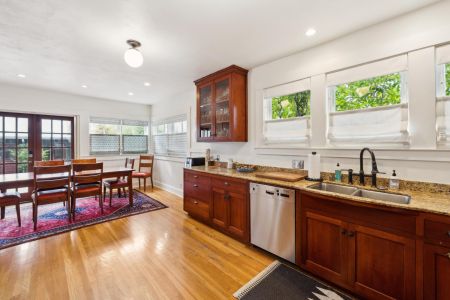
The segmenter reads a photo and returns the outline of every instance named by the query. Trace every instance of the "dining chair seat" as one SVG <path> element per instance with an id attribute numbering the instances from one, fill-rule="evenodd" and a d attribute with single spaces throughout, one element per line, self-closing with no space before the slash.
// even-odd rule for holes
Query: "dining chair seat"
<path id="1" fill-rule="evenodd" d="M 21 226 L 20 207 L 20 203 L 21 197 L 20 193 L 16 191 L 7 191 L 4 193 L 0 193 L 1 220 L 5 218 L 5 207 L 8 206 L 12 206 L 12 205 L 16 206 L 16 211 L 18 223 L 19 228 Z"/>
<path id="2" fill-rule="evenodd" d="M 36 197 L 36 195 L 39 202 L 44 202 L 49 200 L 53 201 L 57 201 L 59 198 L 62 201 L 67 198 L 67 188 L 59 188 L 57 189 L 47 189 L 41 190 L 36 192 L 32 197 Z"/>
<path id="3" fill-rule="evenodd" d="M 125 179 L 119 178 L 121 179 L 110 180 L 106 180 L 104 181 L 104 185 L 108 187 L 109 186 L 113 188 L 118 188 L 127 187 L 128 185 L 128 181 Z"/>
<path id="4" fill-rule="evenodd" d="M 151 173 L 149 172 L 132 172 L 132 176 L 138 178 L 143 178 L 150 177 L 151 175 Z"/>
<path id="5" fill-rule="evenodd" d="M 78 195 L 81 196 L 86 194 L 90 194 L 86 196 L 88 196 L 92 193 L 97 193 L 99 189 L 100 187 L 101 189 L 101 184 L 99 183 L 92 183 L 88 184 L 81 184 L 71 188 L 72 193 L 75 190 Z"/>

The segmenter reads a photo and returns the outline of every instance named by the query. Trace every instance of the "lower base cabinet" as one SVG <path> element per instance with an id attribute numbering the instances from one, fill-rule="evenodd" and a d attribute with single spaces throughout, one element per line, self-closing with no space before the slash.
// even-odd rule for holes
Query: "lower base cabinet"
<path id="1" fill-rule="evenodd" d="M 300 243 L 301 247 L 300 254 L 300 265 L 307 270 L 325 279 L 368 299 L 415 299 L 415 239 L 381 230 L 378 226 L 374 227 L 362 225 L 360 220 L 364 219 L 360 209 L 354 212 L 339 204 L 330 203 L 330 207 L 337 205 L 336 209 L 345 209 L 345 216 L 336 216 L 334 209 L 330 211 L 317 209 L 317 201 L 328 201 L 323 199 L 318 199 L 308 196 L 301 196 L 302 201 L 300 219 L 301 226 Z"/>
<path id="2" fill-rule="evenodd" d="M 450 299 L 450 248 L 435 245 L 425 244 L 424 247 L 424 269 L 423 273 L 424 281 L 424 299 L 428 300 L 429 299 Z"/>

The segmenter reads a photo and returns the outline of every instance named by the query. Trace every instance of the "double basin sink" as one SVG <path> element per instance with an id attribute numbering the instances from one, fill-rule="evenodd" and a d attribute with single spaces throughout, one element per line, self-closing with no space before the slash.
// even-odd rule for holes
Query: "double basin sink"
<path id="1" fill-rule="evenodd" d="M 410 195 L 405 195 L 386 192 L 376 191 L 358 188 L 356 187 L 342 185 L 329 183 L 318 183 L 308 187 L 309 188 L 317 190 L 326 191 L 334 193 L 354 196 L 367 198 L 375 200 L 398 203 L 403 204 L 409 204 L 411 199 Z"/>

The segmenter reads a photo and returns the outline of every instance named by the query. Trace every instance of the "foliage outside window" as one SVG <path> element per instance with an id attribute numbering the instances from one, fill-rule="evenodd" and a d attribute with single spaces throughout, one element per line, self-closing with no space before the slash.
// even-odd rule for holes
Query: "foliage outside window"
<path id="1" fill-rule="evenodd" d="M 292 94 L 276 97 L 271 98 L 272 119 L 287 119 L 306 116 L 310 116 L 310 90 L 308 90 Z"/>
<path id="2" fill-rule="evenodd" d="M 446 96 L 450 96 L 450 63 L 449 63 L 445 65 L 445 94 Z"/>
<path id="3" fill-rule="evenodd" d="M 96 118 L 89 123 L 90 145 L 90 151 L 91 155 L 112 154 L 132 154 L 148 153 L 148 123 L 141 121 L 113 120 L 104 120 Z"/>
<path id="4" fill-rule="evenodd" d="M 401 103 L 401 91 L 402 77 L 400 73 L 392 73 L 394 74 L 385 75 L 372 78 L 334 86 L 335 111 L 345 111 L 392 105 L 399 104 Z"/>

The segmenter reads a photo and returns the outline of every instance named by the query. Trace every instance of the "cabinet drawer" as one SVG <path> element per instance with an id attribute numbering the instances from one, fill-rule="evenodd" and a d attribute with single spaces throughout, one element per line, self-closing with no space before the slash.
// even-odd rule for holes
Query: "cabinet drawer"
<path id="1" fill-rule="evenodd" d="M 229 178 L 225 177 L 221 178 L 213 178 L 212 181 L 212 186 L 218 188 L 239 193 L 246 193 L 247 191 L 247 183 L 234 180 L 230 180 Z"/>
<path id="2" fill-rule="evenodd" d="M 424 235 L 426 239 L 434 240 L 435 241 L 440 243 L 444 243 L 448 245 L 450 245 L 450 224 L 434 221 L 429 220 L 425 220 L 424 229 Z"/>
<path id="3" fill-rule="evenodd" d="M 198 183 L 189 181 L 185 181 L 184 184 L 184 195 L 190 197 L 198 199 L 205 202 L 209 202 L 211 197 L 211 191 L 209 182 L 207 183 Z"/>
<path id="4" fill-rule="evenodd" d="M 208 175 L 200 174 L 199 173 L 201 172 L 193 172 L 185 171 L 184 176 L 184 181 L 186 181 L 199 184 L 200 185 L 208 185 L 209 187 L 210 182 L 210 178 Z"/>
<path id="5" fill-rule="evenodd" d="M 184 196 L 184 210 L 189 213 L 207 220 L 209 219 L 209 204 L 205 202 L 189 197 Z"/>

